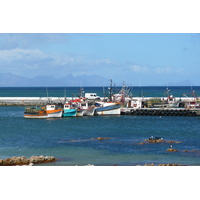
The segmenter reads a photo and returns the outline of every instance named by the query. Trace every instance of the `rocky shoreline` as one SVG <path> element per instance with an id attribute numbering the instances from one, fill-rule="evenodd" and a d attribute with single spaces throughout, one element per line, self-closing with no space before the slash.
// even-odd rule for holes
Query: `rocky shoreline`
<path id="1" fill-rule="evenodd" d="M 33 166 L 35 164 L 43 163 L 54 162 L 58 160 L 55 157 L 51 156 L 46 156 L 40 155 L 42 156 L 32 156 L 29 158 L 24 157 L 26 156 L 19 157 L 15 157 L 3 159 L 0 159 L 0 166 L 19 166 L 24 165 Z"/>

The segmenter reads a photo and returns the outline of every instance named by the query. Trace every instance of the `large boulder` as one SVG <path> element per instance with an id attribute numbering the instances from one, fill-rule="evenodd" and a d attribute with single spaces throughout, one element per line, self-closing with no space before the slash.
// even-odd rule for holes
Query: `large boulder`
<path id="1" fill-rule="evenodd" d="M 24 156 L 20 157 L 17 157 L 7 158 L 3 160 L 2 158 L 0 161 L 0 166 L 6 166 L 23 165 L 28 165 L 32 164 L 31 165 L 40 163 L 53 162 L 57 161 L 57 159 L 55 157 L 51 156 L 32 156 L 29 158 L 27 158 Z"/>
<path id="2" fill-rule="evenodd" d="M 166 150 L 169 152 L 174 152 L 179 151 L 177 149 L 169 148 Z"/>

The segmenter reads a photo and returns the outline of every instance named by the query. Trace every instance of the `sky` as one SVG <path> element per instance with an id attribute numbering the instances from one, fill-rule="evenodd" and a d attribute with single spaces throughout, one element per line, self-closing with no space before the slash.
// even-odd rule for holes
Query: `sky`
<path id="1" fill-rule="evenodd" d="M 124 80 L 128 85 L 139 86 L 148 86 L 157 85 L 166 86 L 171 83 L 187 82 L 191 85 L 200 85 L 200 81 L 198 77 L 200 70 L 200 51 L 199 8 L 197 0 L 186 1 L 170 0 L 140 0 L 142 1 L 128 0 L 121 1 L 115 0 L 102 0 L 98 3 L 92 0 L 87 0 L 83 1 L 79 0 L 74 1 L 58 0 L 56 2 L 49 0 L 30 0 L 28 4 L 26 0 L 10 0 L 1 4 L 0 11 L 0 73 L 12 73 L 24 77 L 33 78 L 36 76 L 52 76 L 57 79 L 65 76 L 71 74 L 76 77 L 82 75 L 98 75 L 108 79 L 113 79 L 113 82 L 120 86 Z"/>
<path id="2" fill-rule="evenodd" d="M 138 86 L 164 85 L 171 82 L 175 83 L 189 80 L 192 85 L 200 85 L 200 80 L 198 75 L 200 72 L 200 34 L 196 33 L 0 33 L 0 73 L 13 73 L 20 76 L 32 78 L 36 76 L 52 76 L 56 78 L 61 78 L 69 74 L 76 76 L 83 75 L 92 75 L 96 74 L 108 79 L 112 79 L 117 85 L 124 81 L 128 84 Z"/>

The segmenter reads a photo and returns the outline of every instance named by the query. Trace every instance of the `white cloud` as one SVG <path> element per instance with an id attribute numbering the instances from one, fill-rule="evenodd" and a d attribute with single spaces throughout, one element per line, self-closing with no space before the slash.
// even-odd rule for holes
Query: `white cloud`
<path id="1" fill-rule="evenodd" d="M 134 72 L 138 72 L 142 73 L 146 74 L 144 73 L 149 73 L 158 75 L 163 74 L 168 74 L 172 72 L 172 68 L 168 67 L 160 67 L 152 68 L 144 66 L 134 65 L 132 66 L 130 66 L 129 69 L 130 69 Z"/>
<path id="2" fill-rule="evenodd" d="M 58 65 L 67 66 L 71 65 L 71 66 L 75 65 L 90 66 L 96 66 L 105 64 L 106 65 L 117 65 L 117 62 L 114 60 L 109 59 L 105 58 L 101 59 L 97 58 L 98 59 L 90 58 L 85 57 L 87 56 L 77 55 L 63 55 L 55 54 L 56 53 L 49 55 L 49 58 L 52 58 L 55 62 Z"/>
<path id="3" fill-rule="evenodd" d="M 117 62 L 113 60 L 107 59 L 95 59 L 90 61 L 91 63 L 92 65 L 92 63 L 95 64 L 109 64 L 107 65 L 112 64 L 117 64 Z"/>
<path id="4" fill-rule="evenodd" d="M 45 53 L 41 51 L 37 50 L 30 50 L 18 49 L 15 49 L 11 50 L 4 50 L 0 51 L 0 58 L 2 62 L 6 62 L 7 63 L 17 60 L 21 60 L 26 59 L 24 60 L 31 59 L 44 59 L 48 57 L 48 54 Z"/>
<path id="5" fill-rule="evenodd" d="M 182 68 L 178 70 L 177 69 L 177 73 L 183 75 L 185 74 L 185 70 Z"/>
<path id="6" fill-rule="evenodd" d="M 172 69 L 168 67 L 160 68 L 162 67 L 158 67 L 154 69 L 155 74 L 169 74 L 172 70 Z"/>
<path id="7" fill-rule="evenodd" d="M 88 59 L 83 56 L 75 55 L 73 56 L 67 55 L 52 54 L 48 54 L 36 49 L 36 50 L 15 49 L 14 49 L 10 50 L 1 50 L 0 53 L 0 58 L 1 62 L 4 62 L 9 63 L 13 61 L 28 60 L 36 60 L 41 59 L 39 60 L 46 59 L 51 59 L 51 62 L 54 62 L 55 64 L 62 65 L 70 65 L 83 63 L 86 64 L 94 65 L 105 64 L 109 65 L 112 64 L 116 64 L 117 62 L 106 58 L 102 59 Z"/>
<path id="8" fill-rule="evenodd" d="M 24 67 L 31 70 L 35 70 L 39 69 L 39 65 L 38 64 L 34 64 L 30 65 L 25 64 Z"/>
<path id="9" fill-rule="evenodd" d="M 149 71 L 149 68 L 147 67 L 142 67 L 138 65 L 134 65 L 129 67 L 132 71 L 137 72 L 141 72 L 145 73 Z"/>
<path id="10" fill-rule="evenodd" d="M 68 65 L 72 65 L 85 62 L 85 61 L 84 57 L 78 56 L 64 56 L 59 55 L 55 56 L 52 56 L 52 58 L 54 58 L 58 64 L 63 65 L 61 66 Z"/>
<path id="11" fill-rule="evenodd" d="M 30 50 L 21 49 L 17 48 L 18 49 L 6 50 L 0 50 L 0 66 L 1 72 L 9 73 L 9 72 L 24 76 L 35 76 L 38 72 L 42 75 L 52 74 L 58 77 L 62 77 L 64 73 L 65 74 L 71 73 L 74 75 L 79 75 L 84 74 L 88 75 L 101 73 L 103 75 L 105 71 L 108 67 L 115 67 L 116 71 L 117 62 L 113 60 L 105 58 L 101 59 L 88 58 L 84 56 L 80 55 L 66 55 L 54 53 L 46 53 L 36 49 Z"/>

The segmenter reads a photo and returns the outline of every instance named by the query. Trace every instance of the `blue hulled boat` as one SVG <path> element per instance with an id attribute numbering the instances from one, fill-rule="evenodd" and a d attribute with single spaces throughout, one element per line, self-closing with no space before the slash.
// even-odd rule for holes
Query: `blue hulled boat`
<path id="1" fill-rule="evenodd" d="M 77 109 L 72 107 L 71 107 L 70 103 L 66 103 L 65 105 L 64 103 L 63 113 L 63 117 L 72 117 L 76 116 L 77 112 Z"/>

